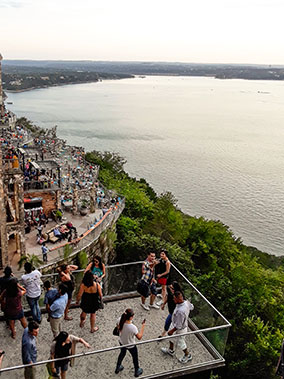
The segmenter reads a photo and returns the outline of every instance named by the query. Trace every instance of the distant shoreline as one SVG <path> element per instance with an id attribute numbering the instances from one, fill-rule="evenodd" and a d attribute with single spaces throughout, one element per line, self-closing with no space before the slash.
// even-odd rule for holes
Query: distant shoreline
<path id="1" fill-rule="evenodd" d="M 20 93 L 28 91 L 30 91 L 38 89 L 46 89 L 52 87 L 56 87 L 70 85 L 78 84 L 97 83 L 103 80 L 94 80 L 92 81 L 76 82 L 60 83 L 42 86 L 37 86 L 23 89 L 13 90 L 8 90 L 4 88 L 3 90 L 7 93 Z M 121 78 L 116 78 L 118 79 L 106 79 L 109 80 L 117 80 Z"/>

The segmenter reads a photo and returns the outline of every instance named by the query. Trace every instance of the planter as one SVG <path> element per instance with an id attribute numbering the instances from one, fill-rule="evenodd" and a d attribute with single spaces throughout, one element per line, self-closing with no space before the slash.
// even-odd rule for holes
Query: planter
<path id="1" fill-rule="evenodd" d="M 87 215 L 88 211 L 88 208 L 86 207 L 81 207 L 80 210 L 80 215 L 84 216 Z"/>

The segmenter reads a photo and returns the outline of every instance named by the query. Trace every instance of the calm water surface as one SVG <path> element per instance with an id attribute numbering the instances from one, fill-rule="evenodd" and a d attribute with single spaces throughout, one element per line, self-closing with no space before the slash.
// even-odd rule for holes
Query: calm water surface
<path id="1" fill-rule="evenodd" d="M 253 245 L 265 251 L 279 255 L 284 254 L 284 224 L 283 220 L 284 194 L 283 178 L 284 158 L 284 83 L 268 81 L 221 80 L 209 78 L 158 77 L 141 78 L 57 87 L 9 95 L 8 101 L 14 101 L 10 107 L 19 116 L 25 116 L 44 128 L 58 125 L 58 135 L 67 140 L 69 144 L 81 145 L 88 149 L 116 151 L 127 159 L 126 169 L 131 175 L 147 179 L 157 192 L 169 190 L 174 193 L 182 210 L 192 215 L 221 220 L 231 228 L 236 236 L 241 237 L 246 244 Z"/>

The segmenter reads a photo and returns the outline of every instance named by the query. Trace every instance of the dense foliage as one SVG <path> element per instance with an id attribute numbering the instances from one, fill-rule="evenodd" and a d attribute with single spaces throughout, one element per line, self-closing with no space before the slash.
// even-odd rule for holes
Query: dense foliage
<path id="1" fill-rule="evenodd" d="M 228 227 L 220 222 L 187 216 L 177 209 L 174 197 L 169 192 L 157 196 L 145 181 L 131 178 L 122 170 L 124 161 L 116 155 L 93 152 L 87 154 L 87 159 L 101 165 L 100 179 L 107 187 L 115 190 L 126 198 L 126 209 L 117 224 L 117 247 L 118 259 L 122 261 L 131 261 L 145 258 L 145 250 L 166 247 L 172 260 L 223 314 L 232 324 L 226 349 L 226 367 L 217 373 L 221 378 L 273 378 L 283 336 L 284 324 L 284 278 L 282 265 L 255 250 L 244 246 L 240 239 L 236 238 Z"/>

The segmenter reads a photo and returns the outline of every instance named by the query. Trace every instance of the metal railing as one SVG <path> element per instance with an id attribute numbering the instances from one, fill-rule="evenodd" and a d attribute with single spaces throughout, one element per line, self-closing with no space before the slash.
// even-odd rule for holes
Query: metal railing
<path id="1" fill-rule="evenodd" d="M 194 309 L 190 314 L 189 323 L 190 331 L 176 336 L 169 336 L 162 338 L 154 338 L 150 336 L 147 340 L 135 343 L 139 349 L 139 356 L 145 367 L 143 378 L 166 377 L 167 374 L 202 371 L 211 368 L 223 366 L 225 361 L 223 357 L 229 330 L 231 325 L 226 319 L 173 264 L 170 277 L 178 281 L 186 297 L 190 296 L 190 301 L 194 304 Z M 106 325 L 105 333 L 110 336 L 107 340 L 107 346 L 87 352 L 75 354 L 68 358 L 76 358 L 76 364 L 72 369 L 72 377 L 95 374 L 103 378 L 112 377 L 120 347 L 117 343 L 117 339 L 110 334 L 116 321 L 114 314 L 112 325 Z M 125 299 L 135 296 L 139 296 L 136 292 L 137 283 L 141 275 L 141 262 L 132 262 L 124 264 L 106 266 L 106 276 L 103 283 L 104 301 L 106 302 Z M 168 346 L 168 340 L 174 341 L 183 335 L 193 357 L 193 361 L 183 365 L 171 358 L 165 358 L 160 351 L 160 346 Z M 20 378 L 23 374 L 22 370 L 32 365 L 18 365 L 3 368 L 0 372 L 4 379 L 11 378 L 11 371 L 13 371 L 13 378 Z M 44 377 L 46 363 L 62 360 L 58 358 L 53 360 L 49 359 L 40 361 L 33 365 L 39 366 L 39 378 Z M 73 271 L 76 281 L 75 296 L 81 282 L 84 270 Z M 49 279 L 53 285 L 59 282 L 58 274 L 43 275 L 42 280 Z M 148 322 L 155 324 L 154 316 L 159 313 L 153 312 Z M 81 370 L 88 368 L 88 373 L 83 374 Z M 153 327 L 152 333 L 157 334 Z M 123 345 L 127 347 L 132 345 Z"/>
<path id="2" fill-rule="evenodd" d="M 53 265 L 64 258 L 64 254 L 67 244 L 71 250 L 68 255 L 68 260 L 72 259 L 75 256 L 95 242 L 100 236 L 102 232 L 106 230 L 109 226 L 116 222 L 118 218 L 122 212 L 125 206 L 125 199 L 123 198 L 114 208 L 110 208 L 103 216 L 99 221 L 94 219 L 89 228 L 82 236 L 73 241 L 69 242 L 65 242 L 58 246 L 49 249 L 49 263 L 41 267 L 46 269 L 50 266 L 55 266 Z"/>

